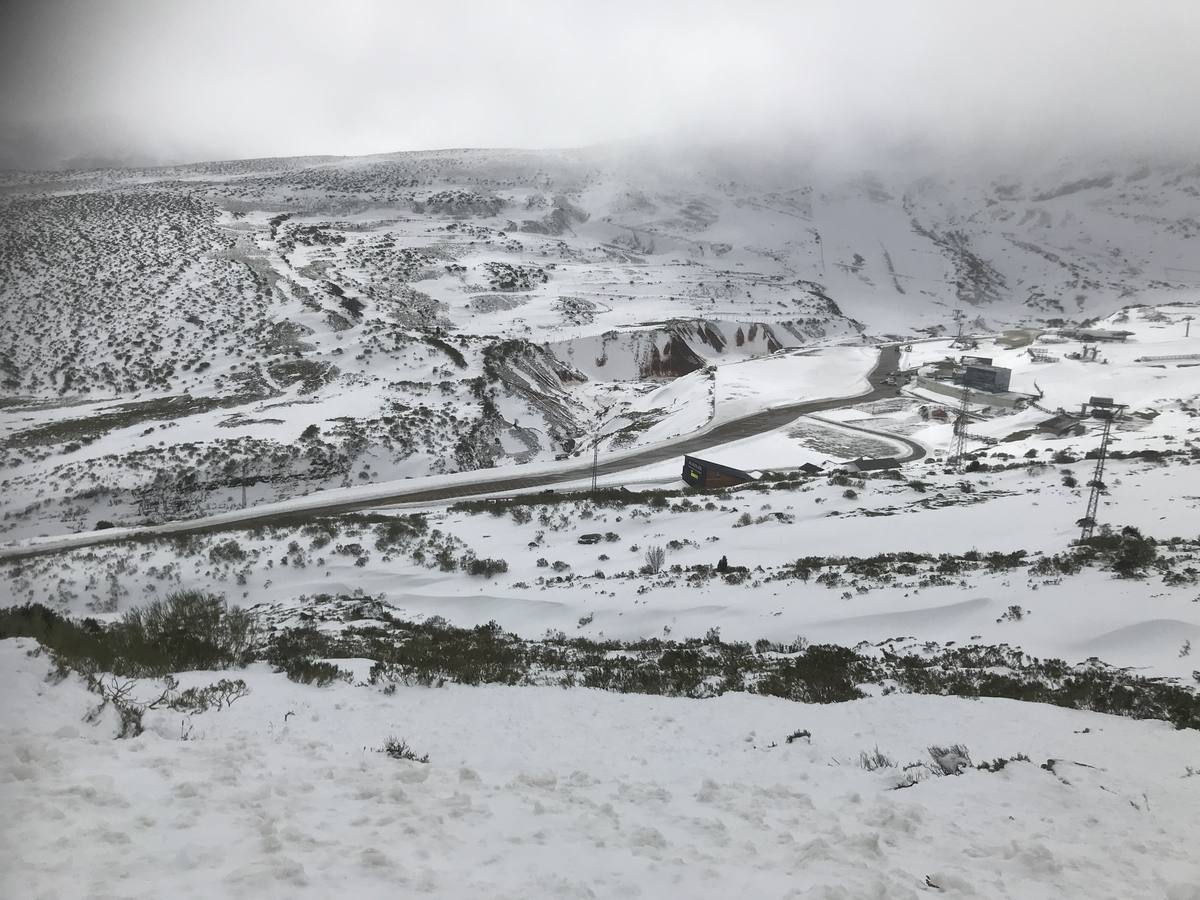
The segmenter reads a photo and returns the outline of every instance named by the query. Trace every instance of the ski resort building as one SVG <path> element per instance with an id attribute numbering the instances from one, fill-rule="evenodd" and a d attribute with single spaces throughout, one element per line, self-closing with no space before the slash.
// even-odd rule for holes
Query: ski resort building
<path id="1" fill-rule="evenodd" d="M 983 387 L 964 382 L 960 379 L 953 381 L 925 376 L 918 376 L 910 385 L 915 396 L 937 400 L 932 395 L 939 395 L 960 402 L 965 387 L 971 404 L 1003 408 L 1021 408 L 1032 399 L 1036 399 L 1034 395 L 998 388 L 994 379 L 989 387 Z M 1000 383 L 1005 383 L 1004 376 L 999 376 Z M 1006 373 L 1010 370 L 1002 370 Z"/>
<path id="2" fill-rule="evenodd" d="M 682 478 L 688 485 L 698 488 L 711 488 L 728 487 L 755 480 L 753 476 L 743 471 L 716 463 L 685 455 L 683 465 Z"/>
<path id="3" fill-rule="evenodd" d="M 1161 364 L 1173 363 L 1180 366 L 1187 365 L 1200 365 L 1200 353 L 1195 354 L 1178 354 L 1154 356 L 1145 356 L 1137 357 L 1134 361 L 1138 363 Z"/>
<path id="4" fill-rule="evenodd" d="M 1081 341 L 1094 343 L 1099 341 L 1124 342 L 1135 332 L 1124 330 L 1081 328 L 1077 329 L 1063 329 L 1058 332 L 1061 336 Z"/>
<path id="5" fill-rule="evenodd" d="M 1077 435 L 1083 433 L 1084 428 L 1079 417 L 1070 415 L 1060 411 L 1058 414 L 1039 423 L 1035 427 L 1035 432 L 1047 434 L 1060 438 L 1073 434 Z"/>
<path id="6" fill-rule="evenodd" d="M 962 384 L 969 388 L 995 393 L 1007 392 L 1010 386 L 1011 369 L 994 366 L 989 364 L 978 364 L 972 363 L 964 366 L 962 377 Z"/>

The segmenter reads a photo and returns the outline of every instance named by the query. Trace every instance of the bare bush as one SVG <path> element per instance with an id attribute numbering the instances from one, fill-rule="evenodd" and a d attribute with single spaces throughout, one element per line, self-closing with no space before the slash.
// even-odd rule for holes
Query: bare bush
<path id="1" fill-rule="evenodd" d="M 425 764 L 430 762 L 428 754 L 418 756 L 405 740 L 394 737 L 389 737 L 380 751 L 394 759 L 402 759 Z"/>
<path id="2" fill-rule="evenodd" d="M 117 712 L 119 719 L 117 738 L 138 737 L 143 731 L 142 719 L 146 711 L 165 708 L 191 714 L 203 712 L 213 708 L 219 710 L 227 708 L 251 692 L 244 680 L 222 679 L 215 684 L 179 691 L 178 680 L 169 675 L 164 678 L 162 690 L 153 699 L 141 700 L 132 695 L 137 686 L 137 681 L 102 674 L 87 676 L 87 688 L 101 698 L 101 702 L 84 719 L 90 723 L 96 722 L 105 708 L 111 706 Z"/>
<path id="3" fill-rule="evenodd" d="M 859 763 L 860 767 L 868 771 L 874 771 L 885 768 L 895 768 L 896 764 L 895 760 L 889 757 L 876 746 L 872 751 L 861 751 L 859 757 Z"/>
<path id="4" fill-rule="evenodd" d="M 956 744 L 949 747 L 931 746 L 927 749 L 934 762 L 944 775 L 958 775 L 965 769 L 973 766 L 966 746 Z"/>

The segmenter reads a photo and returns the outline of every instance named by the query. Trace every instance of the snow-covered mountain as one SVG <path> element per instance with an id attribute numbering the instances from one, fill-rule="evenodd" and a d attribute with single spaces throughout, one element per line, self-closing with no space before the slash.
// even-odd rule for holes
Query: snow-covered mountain
<path id="1" fill-rule="evenodd" d="M 797 323 L 809 338 L 849 315 L 869 331 L 945 323 L 951 306 L 996 323 L 1105 314 L 1142 291 L 1185 289 L 1200 282 L 1193 246 L 1200 229 L 1200 165 L 1066 162 L 1031 177 L 996 174 L 901 176 L 869 171 L 839 176 L 797 165 L 786 175 L 698 163 L 670 170 L 652 159 L 596 152 L 451 151 L 343 159 L 305 158 L 7 177 L 2 210 L 5 388 L 16 393 L 66 395 L 199 383 L 182 366 L 254 339 L 258 356 L 269 357 L 290 334 L 347 329 L 360 322 L 524 336 L 567 331 L 594 332 L 650 320 L 695 318 Z M 123 342 L 135 328 L 153 332 Z"/>
<path id="2" fill-rule="evenodd" d="M 616 411 L 638 409 L 637 428 L 654 423 L 643 397 L 666 379 L 773 351 L 946 329 L 956 308 L 977 328 L 1099 316 L 1134 301 L 1187 294 L 1200 278 L 1193 251 L 1200 228 L 1200 165 L 1161 162 L 1066 162 L 1017 174 L 908 164 L 904 173 L 833 169 L 797 159 L 731 163 L 728 156 L 605 149 L 586 151 L 455 151 L 237 161 L 154 169 L 7 174 L 0 199 L 0 387 L 11 410 L 0 437 L 17 509 L 54 484 L 120 498 L 154 480 L 194 472 L 207 485 L 251 481 L 250 503 L 312 489 L 549 459 L 576 446 Z"/>

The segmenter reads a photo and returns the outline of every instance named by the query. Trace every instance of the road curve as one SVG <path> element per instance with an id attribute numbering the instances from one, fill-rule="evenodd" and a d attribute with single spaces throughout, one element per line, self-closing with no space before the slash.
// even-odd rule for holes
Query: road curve
<path id="1" fill-rule="evenodd" d="M 337 500 L 293 510 L 266 509 L 233 518 L 186 520 L 136 528 L 68 535 L 36 545 L 0 547 L 0 561 L 10 561 L 104 543 L 151 538 L 166 535 L 215 533 L 263 526 L 292 525 L 317 517 L 373 509 L 400 504 L 428 503 L 481 495 L 517 491 L 591 478 L 591 462 L 576 462 L 559 469 L 497 479 L 467 481 L 421 489 L 399 490 L 392 494 L 354 500 Z M 898 388 L 885 383 L 886 376 L 898 368 L 900 350 L 895 346 L 880 347 L 880 356 L 868 377 L 871 390 L 858 396 L 809 401 L 778 407 L 732 420 L 686 437 L 599 462 L 598 475 L 609 475 L 669 460 L 780 428 L 805 415 L 898 396 Z M 907 445 L 910 451 L 899 461 L 906 462 L 923 457 L 925 449 L 909 439 L 859 428 L 854 429 L 876 434 Z"/>
<path id="2" fill-rule="evenodd" d="M 923 445 L 907 437 L 889 432 L 881 431 L 854 424 L 834 421 L 814 415 L 810 417 L 817 422 L 874 436 L 896 443 L 902 444 L 907 448 L 904 454 L 892 458 L 899 464 L 903 464 L 921 459 L 926 455 L 927 451 Z"/>

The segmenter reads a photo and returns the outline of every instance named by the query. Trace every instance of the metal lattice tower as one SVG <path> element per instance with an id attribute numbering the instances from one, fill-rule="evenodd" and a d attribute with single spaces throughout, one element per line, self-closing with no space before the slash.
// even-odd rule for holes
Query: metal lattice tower
<path id="1" fill-rule="evenodd" d="M 953 426 L 953 432 L 954 438 L 952 446 L 952 451 L 949 461 L 955 472 L 962 472 L 968 421 L 967 414 L 968 397 L 970 393 L 964 386 Z"/>
<path id="2" fill-rule="evenodd" d="M 1105 489 L 1103 479 L 1112 426 L 1123 412 L 1125 405 L 1114 403 L 1111 398 L 1093 397 L 1083 407 L 1082 411 L 1103 422 L 1101 441 L 1092 480 L 1089 482 L 1090 490 L 1085 516 L 1077 522 L 1081 527 L 1080 542 L 1086 541 L 1092 537 L 1096 526 L 1096 518 L 1100 497 Z"/>
<path id="3" fill-rule="evenodd" d="M 953 314 L 954 319 L 957 327 L 955 340 L 952 346 L 956 346 L 962 343 L 963 339 L 963 323 L 966 316 L 961 309 L 956 309 Z"/>

